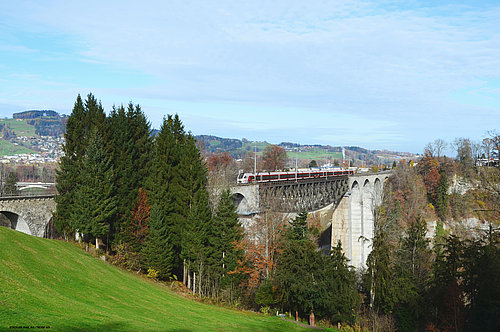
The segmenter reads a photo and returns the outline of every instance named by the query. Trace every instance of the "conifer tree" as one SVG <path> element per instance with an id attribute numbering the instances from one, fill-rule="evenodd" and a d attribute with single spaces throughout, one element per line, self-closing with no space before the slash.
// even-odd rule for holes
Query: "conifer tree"
<path id="1" fill-rule="evenodd" d="M 195 245 L 206 242 L 206 236 L 198 232 L 205 232 L 210 219 L 210 209 L 208 203 L 206 188 L 206 169 L 194 139 L 190 134 L 186 134 L 178 115 L 170 115 L 163 121 L 160 131 L 155 139 L 154 150 L 151 171 L 148 183 L 152 204 L 159 204 L 166 222 L 169 226 L 169 231 L 172 237 L 173 248 L 175 253 L 173 265 L 175 274 L 183 274 L 183 280 L 186 281 L 187 267 L 182 268 L 183 262 L 193 267 L 196 257 L 206 257 L 206 253 L 202 254 L 200 249 L 194 250 Z M 195 217 L 194 212 L 198 213 Z"/>
<path id="2" fill-rule="evenodd" d="M 443 171 L 437 184 L 436 193 L 436 199 L 435 203 L 437 215 L 443 222 L 446 218 L 449 201 L 448 188 L 448 182 L 446 174 Z"/>
<path id="3" fill-rule="evenodd" d="M 166 222 L 161 208 L 156 204 L 151 208 L 149 222 L 149 233 L 142 249 L 144 264 L 146 269 L 153 269 L 157 271 L 159 279 L 163 280 L 167 280 L 172 276 L 175 254 L 173 247 L 173 241 L 169 226 Z"/>
<path id="4" fill-rule="evenodd" d="M 386 231 L 381 228 L 374 235 L 372 250 L 367 259 L 367 272 L 365 276 L 365 283 L 370 293 L 371 300 L 370 302 L 376 308 L 387 314 L 392 312 L 399 299 L 399 290 L 397 286 L 396 277 L 394 269 L 394 258 L 392 254 L 395 248 L 390 244 Z"/>
<path id="5" fill-rule="evenodd" d="M 184 263 L 184 269 L 183 282 L 190 286 L 191 272 L 197 273 L 199 281 L 201 283 L 201 274 L 204 266 L 207 266 L 208 246 L 208 235 L 212 226 L 211 222 L 212 214 L 208 205 L 208 193 L 205 191 L 200 191 L 196 196 L 193 204 L 186 219 L 186 224 L 183 230 L 182 237 L 182 248 L 181 257 Z"/>
<path id="6" fill-rule="evenodd" d="M 307 316 L 312 313 L 319 317 L 326 318 L 334 322 L 353 322 L 355 318 L 352 311 L 359 305 L 360 301 L 355 285 L 356 281 L 354 272 L 350 270 L 340 244 L 334 247 L 330 255 L 326 255 L 321 251 L 316 251 L 316 245 L 311 238 L 311 233 L 307 226 L 307 213 L 301 213 L 291 222 L 282 239 L 281 248 L 276 269 L 276 273 L 274 282 L 278 286 L 279 300 L 284 310 L 290 310 L 298 315 Z"/>
<path id="7" fill-rule="evenodd" d="M 398 289 L 398 304 L 395 311 L 397 319 L 397 324 L 400 330 L 415 330 L 423 312 L 422 305 L 426 289 L 430 275 L 431 253 L 429 246 L 430 241 L 426 237 L 427 230 L 425 221 L 419 216 L 410 224 L 401 238 L 399 247 L 396 253 L 396 264 L 395 279 L 398 281 L 392 286 Z"/>
<path id="8" fill-rule="evenodd" d="M 276 271 L 275 282 L 279 289 L 279 299 L 283 309 L 288 310 L 295 313 L 297 318 L 299 314 L 304 314 L 308 315 L 314 308 L 314 303 L 318 298 L 317 290 L 313 287 L 311 278 L 317 277 L 317 272 L 314 268 L 318 262 L 315 252 L 316 247 L 314 243 L 308 238 L 309 234 L 306 221 L 307 217 L 307 213 L 300 213 L 294 220 L 290 222 L 290 226 L 286 231 L 281 244 L 281 253 L 278 257 Z"/>
<path id="9" fill-rule="evenodd" d="M 99 248 L 98 239 L 109 233 L 111 220 L 116 212 L 117 203 L 117 199 L 114 195 L 113 180 L 113 168 L 109 157 L 104 149 L 104 144 L 101 137 L 95 128 L 91 134 L 88 146 L 81 164 L 79 179 L 80 183 L 77 187 L 75 193 L 75 200 L 71 215 L 70 222 L 74 230 L 78 230 L 81 233 L 87 233 L 96 238 L 96 247 Z"/>
<path id="10" fill-rule="evenodd" d="M 334 247 L 328 256 L 323 256 L 325 263 L 319 265 L 324 267 L 324 282 L 326 285 L 322 294 L 328 294 L 323 301 L 322 305 L 326 315 L 334 322 L 346 322 L 352 325 L 355 321 L 356 310 L 352 310 L 358 308 L 361 300 L 356 288 L 357 279 L 354 270 L 350 269 L 348 265 L 348 261 L 343 252 L 340 240 L 335 248 Z"/>
<path id="11" fill-rule="evenodd" d="M 238 260 L 241 260 L 243 256 L 242 250 L 237 249 L 236 245 L 241 239 L 243 235 L 243 229 L 239 222 L 235 207 L 229 189 L 222 190 L 222 192 L 212 220 L 211 226 L 208 232 L 207 264 L 210 268 L 210 276 L 215 284 L 214 291 L 218 291 L 220 287 L 231 286 L 234 279 L 240 277 L 234 274 L 228 276 L 228 272 L 236 270 Z"/>
<path id="12" fill-rule="evenodd" d="M 17 192 L 17 185 L 18 179 L 16 173 L 10 171 L 5 182 L 4 188 L 4 192 L 7 196 L 11 196 L 16 194 Z"/>
<path id="13" fill-rule="evenodd" d="M 151 205 L 157 205 L 161 215 L 161 219 L 166 225 L 165 234 L 169 235 L 172 246 L 172 265 L 175 270 L 179 267 L 179 261 L 181 234 L 181 225 L 178 224 L 179 218 L 178 201 L 180 198 L 175 196 L 181 195 L 179 188 L 178 166 L 181 158 L 181 151 L 180 146 L 183 141 L 183 137 L 180 132 L 183 132 L 178 123 L 174 124 L 174 118 L 169 115 L 168 118 L 164 118 L 159 132 L 155 138 L 151 170 L 147 181 L 148 195 L 151 201 Z M 177 269 L 176 273 L 180 272 Z"/>
<path id="14" fill-rule="evenodd" d="M 120 238 L 118 233 L 122 232 L 122 238 L 128 236 L 127 231 L 123 226 L 130 219 L 131 207 L 135 205 L 138 195 L 138 191 L 140 187 L 144 187 L 149 171 L 149 166 L 152 144 L 151 130 L 148 122 L 139 105 L 134 106 L 131 102 L 126 111 L 123 106 L 113 109 L 107 120 L 109 136 L 108 141 L 108 149 L 111 153 L 115 171 L 114 180 L 117 195 L 120 199 L 118 207 L 118 212 L 113 224 L 113 233 L 117 233 L 118 241 Z"/>
<path id="15" fill-rule="evenodd" d="M 183 148 L 182 158 L 179 167 L 179 189 L 183 194 L 183 199 L 177 207 L 179 214 L 177 219 L 183 226 L 181 229 L 181 258 L 188 266 L 193 266 L 198 257 L 206 257 L 206 254 L 199 253 L 206 244 L 206 232 L 210 226 L 211 216 L 211 212 L 209 204 L 208 193 L 206 186 L 207 182 L 206 168 L 195 142 L 194 137 L 187 134 Z M 189 273 L 186 269 L 191 268 L 186 266 L 183 274 Z M 186 282 L 186 275 L 184 275 L 184 282 Z"/>
<path id="16" fill-rule="evenodd" d="M 78 95 L 71 115 L 69 116 L 66 128 L 65 141 L 63 148 L 64 155 L 61 159 L 59 169 L 56 173 L 56 178 L 58 195 L 56 197 L 57 206 L 55 216 L 55 224 L 57 229 L 66 237 L 76 231 L 70 225 L 71 215 L 75 205 L 75 191 L 80 181 L 79 174 L 88 142 L 88 138 L 91 131 L 96 127 L 102 135 L 105 118 L 105 114 L 101 105 L 92 94 L 88 94 L 85 105 L 80 96 Z"/>

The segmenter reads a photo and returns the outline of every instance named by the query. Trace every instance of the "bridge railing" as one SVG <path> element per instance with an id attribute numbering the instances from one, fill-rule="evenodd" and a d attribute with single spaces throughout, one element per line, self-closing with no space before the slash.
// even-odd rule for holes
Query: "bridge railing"
<path id="1" fill-rule="evenodd" d="M 54 196 L 58 193 L 55 187 L 44 189 L 36 188 L 36 190 L 17 190 L 14 192 L 9 193 L 1 192 L 0 193 L 0 197 L 3 198 L 7 198 L 11 197 L 15 198 L 24 197 L 47 196 Z"/>

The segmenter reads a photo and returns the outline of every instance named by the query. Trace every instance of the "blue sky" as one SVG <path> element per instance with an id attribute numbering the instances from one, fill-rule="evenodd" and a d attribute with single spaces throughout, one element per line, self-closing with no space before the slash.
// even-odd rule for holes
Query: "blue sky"
<path id="1" fill-rule="evenodd" d="M 421 152 L 425 144 L 438 138 L 451 142 L 455 137 L 484 138 L 488 130 L 500 130 L 500 3 L 496 1 L 233 1 L 49 1 L 16 1 L 0 1 L 0 116 L 10 116 L 14 112 L 30 109 L 52 109 L 69 115 L 77 94 L 94 93 L 108 111 L 113 104 L 139 103 L 154 126 L 158 128 L 164 114 L 178 113 L 189 131 L 195 133 L 273 142 L 291 141 L 306 144 L 355 145 L 368 148 Z"/>

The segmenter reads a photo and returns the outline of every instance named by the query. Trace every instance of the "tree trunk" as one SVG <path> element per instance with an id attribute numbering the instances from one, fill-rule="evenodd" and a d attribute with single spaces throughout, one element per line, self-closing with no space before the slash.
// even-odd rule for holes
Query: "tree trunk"
<path id="1" fill-rule="evenodd" d="M 96 245 L 96 249 L 99 249 L 99 240 L 96 236 L 96 243 L 95 241 Z"/>
<path id="2" fill-rule="evenodd" d="M 197 294 L 196 293 L 196 273 L 193 273 L 193 280 L 194 278 L 193 285 L 193 295 Z"/>
<path id="3" fill-rule="evenodd" d="M 315 317 L 313 311 L 311 311 L 309 318 L 309 322 L 310 326 L 315 326 Z"/>
<path id="4" fill-rule="evenodd" d="M 296 309 L 295 314 L 296 318 L 296 322 L 300 321 L 299 320 L 298 312 Z"/>
<path id="5" fill-rule="evenodd" d="M 185 286 L 187 282 L 186 277 L 188 276 L 186 276 L 187 274 L 186 261 L 184 258 L 183 263 L 183 283 Z"/>

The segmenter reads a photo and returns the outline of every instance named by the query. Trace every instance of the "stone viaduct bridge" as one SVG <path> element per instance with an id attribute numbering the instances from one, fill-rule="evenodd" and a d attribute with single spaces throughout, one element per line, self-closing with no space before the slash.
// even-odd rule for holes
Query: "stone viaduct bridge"
<path id="1" fill-rule="evenodd" d="M 321 232 L 320 245 L 322 249 L 329 250 L 340 241 L 345 253 L 351 264 L 357 268 L 365 267 L 367 257 L 371 250 L 370 240 L 373 238 L 374 226 L 373 208 L 381 203 L 383 188 L 386 179 L 390 176 L 390 172 L 382 172 L 378 173 L 361 173 L 350 176 L 299 181 L 239 185 L 231 188 L 234 201 L 242 223 L 247 224 L 259 221 L 258 215 L 268 210 L 289 213 L 291 218 L 295 213 L 306 211 L 316 216 L 320 221 Z"/>
<path id="2" fill-rule="evenodd" d="M 32 235 L 40 237 L 47 237 L 48 233 L 48 225 L 56 208 L 56 204 L 54 199 L 55 195 L 49 195 L 0 197 L 0 213 L 5 217 L 0 220 L 0 224 L 19 231 Z"/>
<path id="3" fill-rule="evenodd" d="M 266 211 L 281 212 L 291 217 L 298 212 L 307 211 L 319 219 L 321 232 L 320 245 L 322 249 L 328 250 L 340 240 L 348 259 L 353 266 L 361 269 L 365 266 L 367 257 L 371 250 L 370 241 L 373 237 L 374 225 L 373 208 L 381 203 L 383 186 L 386 179 L 391 175 L 389 171 L 379 173 L 362 173 L 348 176 L 306 180 L 240 185 L 231 188 L 235 204 L 241 220 L 244 225 L 253 222 L 258 222 L 258 216 Z M 0 197 L 0 213 L 5 217 L 0 219 L 1 224 L 34 236 L 45 237 L 49 234 L 49 223 L 56 208 L 55 194 L 48 195 Z"/>

